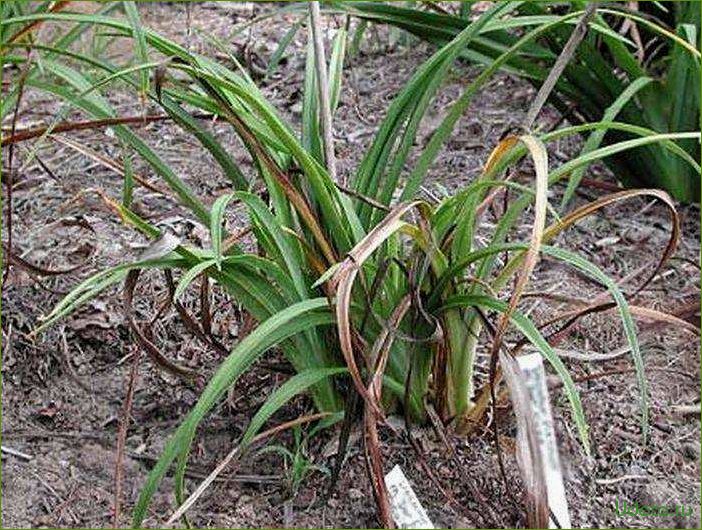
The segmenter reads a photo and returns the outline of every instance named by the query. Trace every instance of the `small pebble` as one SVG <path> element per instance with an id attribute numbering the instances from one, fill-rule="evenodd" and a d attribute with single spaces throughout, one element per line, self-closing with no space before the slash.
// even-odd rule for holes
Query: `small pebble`
<path id="1" fill-rule="evenodd" d="M 238 498 L 237 503 L 238 506 L 242 506 L 247 504 L 253 499 L 249 496 L 244 494 L 245 495 L 242 495 Z"/>
<path id="2" fill-rule="evenodd" d="M 682 453 L 685 458 L 692 461 L 698 461 L 700 456 L 700 448 L 699 444 L 695 443 L 687 443 L 682 445 L 681 450 Z"/>
<path id="3" fill-rule="evenodd" d="M 350 488 L 348 491 L 348 495 L 350 499 L 354 500 L 358 500 L 364 497 L 363 493 L 359 490 L 355 488 Z"/>
<path id="4" fill-rule="evenodd" d="M 302 102 L 296 102 L 290 107 L 290 111 L 291 111 L 293 115 L 297 115 L 298 116 L 302 114 Z"/>
<path id="5" fill-rule="evenodd" d="M 631 464 L 627 472 L 628 475 L 641 476 L 647 475 L 647 473 L 645 469 L 641 466 L 637 464 Z"/>
<path id="6" fill-rule="evenodd" d="M 654 423 L 654 426 L 663 432 L 668 433 L 668 434 L 672 432 L 672 429 L 670 425 L 664 422 L 659 421 Z"/>

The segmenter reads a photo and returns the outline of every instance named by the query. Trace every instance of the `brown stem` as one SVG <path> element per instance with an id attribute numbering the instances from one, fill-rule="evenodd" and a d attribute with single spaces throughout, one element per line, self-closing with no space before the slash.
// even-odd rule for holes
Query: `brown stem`
<path id="1" fill-rule="evenodd" d="M 36 20 L 27 25 L 19 30 L 9 38 L 6 42 L 6 44 L 10 44 L 18 40 L 22 36 L 31 31 L 46 21 L 42 20 Z M 67 7 L 70 1 L 66 0 L 56 2 L 49 10 L 49 13 L 54 13 L 59 11 Z"/>
<path id="2" fill-rule="evenodd" d="M 317 83 L 319 102 L 319 110 L 326 166 L 332 180 L 336 181 L 337 172 L 332 129 L 332 119 L 329 89 L 329 84 L 322 32 L 322 26 L 320 10 L 320 6 L 318 1 L 311 1 L 309 5 L 310 17 L 317 78 Z"/>
<path id="3" fill-rule="evenodd" d="M 389 498 L 389 494 L 384 479 L 384 475 L 382 465 L 382 459 L 377 428 L 377 418 L 372 408 L 366 403 L 364 415 L 365 446 L 366 460 L 373 488 L 374 495 L 378 509 L 380 522 L 382 527 L 391 529 L 395 527 L 391 514 Z"/>
<path id="4" fill-rule="evenodd" d="M 12 214 L 13 206 L 13 187 L 14 175 L 13 168 L 14 146 L 10 146 L 8 156 L 7 191 L 7 216 L 6 229 L 8 234 L 7 243 L 7 253 L 12 256 L 13 239 L 12 241 L 13 223 L 13 218 Z M 17 99 L 13 113 L 11 127 L 11 134 L 15 133 L 21 102 L 24 92 L 25 83 L 30 70 L 30 57 L 31 51 L 27 50 L 27 60 L 20 77 L 19 82 Z M 5 284 L 10 272 L 11 262 L 13 260 L 7 259 L 0 287 L 0 291 L 4 290 Z"/>
<path id="5" fill-rule="evenodd" d="M 164 121 L 172 119 L 169 115 L 148 115 L 146 116 L 131 116 L 98 120 L 93 120 L 73 122 L 62 122 L 50 129 L 54 133 L 100 128 L 124 124 L 143 125 L 154 122 Z M 13 128 L 10 137 L 4 137 L 0 143 L 1 146 L 9 145 L 41 136 L 46 133 L 49 127 L 38 127 L 22 130 L 16 133 Z M 215 115 L 203 113 L 198 113 L 191 116 L 196 119 L 211 119 Z"/>
<path id="6" fill-rule="evenodd" d="M 142 348 L 137 348 L 132 365 L 129 376 L 127 391 L 121 415 L 117 440 L 115 467 L 115 485 L 114 502 L 113 525 L 115 528 L 119 528 L 119 520 L 122 491 L 123 463 L 127 436 L 136 384 L 138 373 L 138 369 L 143 353 Z"/>
<path id="7" fill-rule="evenodd" d="M 174 375 L 190 381 L 195 379 L 196 372 L 173 362 L 165 357 L 151 339 L 150 326 L 143 330 L 136 321 L 133 308 L 133 295 L 141 270 L 142 269 L 132 269 L 127 275 L 125 282 L 123 293 L 123 308 L 129 327 L 134 335 L 140 347 L 144 349 L 155 364 L 166 371 Z"/>
<path id="8" fill-rule="evenodd" d="M 587 33 L 589 20 L 594 16 L 597 6 L 595 2 L 590 2 L 587 7 L 548 75 L 531 105 L 524 121 L 524 129 L 528 131 L 532 128 L 533 124 L 568 63 L 573 56 L 578 46 Z"/>

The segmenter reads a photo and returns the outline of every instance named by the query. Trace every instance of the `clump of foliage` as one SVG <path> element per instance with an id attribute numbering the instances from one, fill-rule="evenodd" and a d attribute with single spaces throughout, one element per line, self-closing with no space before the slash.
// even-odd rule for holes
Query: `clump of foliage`
<path id="1" fill-rule="evenodd" d="M 286 477 L 285 481 L 288 492 L 291 496 L 295 496 L 298 492 L 301 485 L 311 474 L 318 472 L 326 475 L 330 475 L 330 470 L 326 467 L 315 464 L 307 454 L 308 448 L 307 449 L 308 436 L 303 435 L 301 427 L 299 425 L 292 428 L 293 436 L 293 444 L 291 449 L 279 444 L 269 445 L 259 451 L 258 455 L 273 453 L 279 455 L 283 460 L 286 473 Z"/>
<path id="2" fill-rule="evenodd" d="M 145 483 L 133 517 L 134 527 L 142 526 L 152 496 L 175 461 L 177 503 L 184 502 L 184 479 L 189 453 L 199 424 L 253 363 L 273 348 L 279 348 L 296 373 L 273 394 L 253 418 L 240 443 L 245 448 L 276 411 L 295 396 L 307 391 L 323 416 L 317 429 L 362 415 L 373 481 L 382 513 L 387 517 L 377 425 L 392 411 L 402 411 L 410 422 L 428 422 L 428 405 L 434 408 L 442 422 L 464 432 L 483 420 L 490 401 L 490 388 L 501 378 L 496 363 L 500 350 L 515 356 L 527 343 L 541 353 L 561 379 L 584 450 L 589 451 L 588 427 L 575 383 L 549 343 L 549 336 L 568 327 L 582 315 L 617 308 L 629 344 L 641 392 L 641 419 L 644 436 L 647 428 L 647 392 L 643 364 L 627 297 L 647 285 L 674 250 L 678 236 L 678 218 L 669 196 L 657 190 L 633 190 L 613 194 L 558 216 L 548 204 L 548 188 L 591 163 L 646 146 L 657 146 L 699 171 L 699 166 L 676 141 L 700 139 L 697 133 L 658 133 L 639 125 L 607 120 L 567 127 L 544 134 L 507 135 L 494 149 L 483 170 L 463 190 L 435 204 L 418 194 L 430 166 L 474 95 L 496 71 L 532 47 L 534 39 L 577 18 L 577 13 L 546 17 L 502 51 L 456 100 L 411 169 L 405 171 L 421 120 L 456 60 L 489 30 L 504 31 L 524 17 L 507 17 L 520 3 L 499 3 L 452 35 L 416 72 L 390 105 L 387 114 L 348 186 L 342 186 L 328 175 L 320 126 L 320 101 L 313 49 L 308 54 L 301 136 L 283 120 L 243 69 L 236 70 L 188 50 L 141 25 L 135 5 L 124 2 L 124 18 L 102 12 L 95 14 L 56 12 L 15 13 L 0 22 L 3 36 L 42 21 L 59 21 L 70 30 L 48 43 L 2 41 L 3 50 L 31 49 L 38 59 L 9 53 L 4 61 L 25 67 L 24 85 L 51 95 L 97 120 L 112 120 L 112 129 L 122 144 L 142 157 L 194 219 L 210 228 L 211 247 L 196 248 L 171 240 L 129 208 L 138 183 L 125 171 L 125 196 L 105 199 L 123 221 L 149 237 L 168 243 L 144 259 L 105 270 L 79 284 L 49 313 L 37 332 L 65 317 L 109 287 L 124 282 L 126 311 L 137 339 L 154 361 L 177 375 L 191 379 L 192 374 L 162 356 L 132 322 L 131 297 L 141 269 L 181 271 L 173 293 L 176 300 L 198 276 L 209 278 L 240 303 L 259 325 L 236 345 L 207 383 L 197 403 L 171 437 Z M 569 250 L 553 245 L 570 227 L 599 209 L 639 195 L 653 196 L 667 205 L 671 213 L 671 240 L 636 291 L 626 294 L 596 266 Z M 117 82 L 157 105 L 210 152 L 233 189 L 208 206 L 119 116 L 100 92 Z M 542 253 L 584 272 L 609 290 L 610 297 L 538 325 L 519 311 L 519 302 Z M 78 35 L 89 28 L 134 40 L 137 63 L 123 66 L 70 48 Z M 624 132 L 634 137 L 590 149 L 557 168 L 550 167 L 545 145 L 555 139 L 584 132 Z M 248 176 L 212 133 L 193 117 L 193 111 L 209 113 L 230 124 L 250 155 L 253 172 Z M 224 212 L 235 205 L 247 210 L 257 249 L 249 253 L 224 229 Z M 486 242 L 477 236 L 482 214 L 502 187 L 515 191 L 514 197 Z M 341 88 L 346 29 L 337 33 L 330 64 L 329 101 L 334 108 Z M 475 372 L 478 348 L 488 345 L 493 361 L 491 383 L 477 389 Z M 506 175 L 526 156 L 534 162 L 533 187 L 512 182 Z M 531 235 L 522 241 L 514 229 L 528 214 Z M 3 117 L 9 113 L 21 89 L 14 87 L 3 102 Z M 55 122 L 41 134 L 40 141 L 50 139 Z M 513 328 L 521 338 L 504 340 Z"/>
<path id="3" fill-rule="evenodd" d="M 592 30 L 581 44 L 548 98 L 573 124 L 618 120 L 664 133 L 700 130 L 700 10 L 697 2 L 677 2 L 639 2 L 639 11 L 631 11 L 628 2 L 613 2 L 598 7 Z M 538 86 L 543 82 L 571 33 L 575 17 L 561 22 L 563 12 L 582 12 L 588 2 L 584 0 L 564 4 L 541 2 L 518 2 L 508 20 L 486 25 L 477 37 L 467 44 L 460 56 L 473 62 L 490 65 L 521 38 L 514 28 L 543 27 L 536 39 L 502 64 L 505 71 L 523 77 Z M 618 180 L 630 187 L 654 187 L 666 190 L 676 199 L 689 202 L 700 202 L 700 175 L 694 168 L 659 145 L 653 144 L 617 154 L 604 160 Z M 397 26 L 428 42 L 444 46 L 469 24 L 470 7 L 474 2 L 463 2 L 461 12 L 456 14 L 431 12 L 395 3 L 373 2 L 335 3 L 335 7 L 368 20 Z M 586 133 L 589 149 L 599 144 L 610 145 L 633 138 L 627 131 L 602 130 Z M 696 162 L 700 161 L 700 145 L 692 138 L 677 142 Z M 570 200 L 583 175 L 582 169 L 571 174 L 563 205 Z"/>

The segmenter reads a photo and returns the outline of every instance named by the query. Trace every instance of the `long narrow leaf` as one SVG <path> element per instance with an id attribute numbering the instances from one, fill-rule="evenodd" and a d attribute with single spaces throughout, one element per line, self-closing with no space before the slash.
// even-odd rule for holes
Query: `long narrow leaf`
<path id="1" fill-rule="evenodd" d="M 152 497 L 171 464 L 177 456 L 181 462 L 186 459 L 197 427 L 204 417 L 219 400 L 224 393 L 257 358 L 274 345 L 300 332 L 314 327 L 333 323 L 333 317 L 327 307 L 327 299 L 311 299 L 295 304 L 266 320 L 239 344 L 225 360 L 211 379 L 198 401 L 186 418 L 167 443 L 161 456 L 149 475 L 139 497 L 134 511 L 132 524 L 134 528 L 141 528 Z"/>

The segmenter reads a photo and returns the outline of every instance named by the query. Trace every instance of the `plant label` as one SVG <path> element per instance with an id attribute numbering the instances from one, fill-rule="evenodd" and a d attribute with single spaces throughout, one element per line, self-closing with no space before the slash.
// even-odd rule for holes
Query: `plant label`
<path id="1" fill-rule="evenodd" d="M 530 398 L 536 433 L 547 493 L 548 504 L 552 514 L 557 518 L 558 524 L 549 515 L 549 528 L 572 528 L 570 520 L 561 470 L 558 450 L 542 358 L 539 353 L 517 356 L 516 360 L 523 376 Z"/>
<path id="2" fill-rule="evenodd" d="M 392 516 L 398 528 L 429 529 L 433 529 L 434 527 L 428 516 L 399 465 L 396 465 L 385 477 L 385 481 L 388 491 Z"/>

